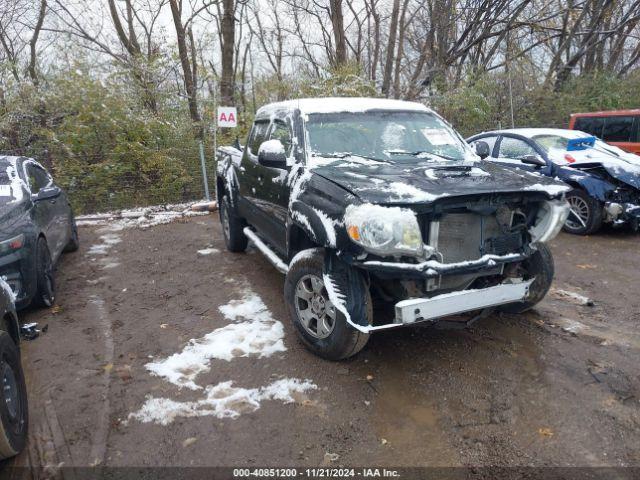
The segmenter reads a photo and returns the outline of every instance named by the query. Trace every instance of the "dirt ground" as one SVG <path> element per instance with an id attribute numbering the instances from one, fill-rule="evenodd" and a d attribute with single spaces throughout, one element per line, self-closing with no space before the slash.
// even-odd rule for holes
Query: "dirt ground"
<path id="1" fill-rule="evenodd" d="M 23 343 L 23 361 L 28 383 L 31 420 L 29 446 L 11 465 L 65 466 L 340 466 L 640 466 L 640 315 L 638 235 L 621 231 L 607 231 L 587 238 L 561 234 L 552 245 L 557 267 L 554 289 L 535 311 L 521 315 L 496 314 L 463 331 L 415 327 L 376 333 L 362 353 L 344 363 L 325 362 L 304 350 L 286 316 L 282 297 L 283 277 L 259 253 L 235 254 L 225 251 L 216 214 L 149 228 L 120 230 L 102 257 L 90 248 L 101 243 L 99 227 L 81 228 L 81 251 L 64 256 L 59 266 L 57 307 L 22 314 L 22 320 L 49 327 L 38 339 Z M 129 418 L 150 396 L 182 401 L 197 400 L 202 393 L 179 387 L 149 373 L 144 364 L 180 352 L 190 339 L 197 339 L 229 323 L 217 307 L 239 298 L 249 289 L 263 300 L 274 319 L 283 322 L 285 350 L 269 356 L 211 360 L 210 369 L 197 376 L 198 385 L 214 385 L 231 379 L 238 387 L 254 388 L 284 377 L 310 380 L 317 388 L 296 396 L 294 403 L 265 399 L 256 410 L 246 409 L 236 418 L 178 417 L 166 425 Z M 566 292 L 587 296 L 596 303 L 591 307 Z M 218 250 L 207 255 L 196 253 L 207 246 Z"/>

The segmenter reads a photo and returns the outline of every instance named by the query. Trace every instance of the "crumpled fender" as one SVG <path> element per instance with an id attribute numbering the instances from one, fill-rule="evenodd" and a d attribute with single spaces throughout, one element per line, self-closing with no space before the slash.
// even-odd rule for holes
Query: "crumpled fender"
<path id="1" fill-rule="evenodd" d="M 559 179 L 572 186 L 580 188 L 584 190 L 593 197 L 603 202 L 607 201 L 607 194 L 617 189 L 617 187 L 611 183 L 588 173 L 575 169 L 559 167 L 554 173 Z"/>
<path id="2" fill-rule="evenodd" d="M 340 222 L 331 217 L 324 212 L 303 202 L 295 199 L 290 205 L 289 218 L 287 229 L 287 238 L 290 238 L 290 233 L 292 224 L 302 229 L 309 238 L 320 247 L 331 248 L 336 248 L 338 236 L 340 235 Z"/>

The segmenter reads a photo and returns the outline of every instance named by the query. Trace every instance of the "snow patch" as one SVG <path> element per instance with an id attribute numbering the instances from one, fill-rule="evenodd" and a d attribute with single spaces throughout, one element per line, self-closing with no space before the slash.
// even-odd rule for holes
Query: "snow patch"
<path id="1" fill-rule="evenodd" d="M 542 191 L 547 193 L 552 196 L 555 196 L 567 192 L 572 189 L 567 185 L 545 185 L 539 183 L 527 186 L 523 190 L 532 191 Z"/>
<path id="2" fill-rule="evenodd" d="M 235 418 L 243 413 L 256 411 L 261 407 L 261 403 L 266 400 L 276 400 L 286 403 L 292 403 L 301 397 L 306 391 L 318 388 L 308 379 L 283 378 L 261 388 L 244 388 L 234 387 L 232 381 L 228 381 L 209 386 L 205 389 L 205 398 L 195 401 L 182 402 L 166 398 L 158 398 L 148 397 L 140 410 L 129 415 L 129 419 L 135 419 L 144 423 L 154 422 L 165 426 L 171 424 L 177 417 L 190 417 L 213 416 L 219 418 Z"/>
<path id="3" fill-rule="evenodd" d="M 217 253 L 219 253 L 219 250 L 215 248 L 206 248 L 204 249 L 198 250 L 197 253 L 199 255 L 205 256 Z"/>
<path id="4" fill-rule="evenodd" d="M 329 217 L 323 212 L 316 208 L 312 208 L 318 217 L 322 224 L 326 233 L 327 243 L 328 241 L 329 246 L 334 247 L 336 246 L 336 236 L 335 227 L 337 222 Z"/>
<path id="5" fill-rule="evenodd" d="M 229 361 L 238 357 L 267 357 L 286 350 L 283 342 L 284 330 L 282 323 L 274 319 L 260 297 L 252 292 L 247 292 L 241 300 L 233 300 L 227 304 L 219 307 L 220 312 L 231 322 L 243 317 L 246 321 L 230 324 L 215 330 L 199 339 L 192 339 L 182 351 L 162 360 L 147 363 L 145 367 L 153 374 L 164 378 L 177 386 L 197 390 L 202 388 L 195 383 L 195 379 L 198 374 L 209 370 L 209 364 L 212 359 L 217 359 Z"/>
<path id="6" fill-rule="evenodd" d="M 104 231 L 119 231 L 130 228 L 135 228 L 146 229 L 155 226 L 170 223 L 179 219 L 195 216 L 208 215 L 209 211 L 191 211 L 191 203 L 184 203 L 182 204 L 175 204 L 161 205 L 102 213 L 85 215 L 76 217 L 76 222 L 78 226 L 99 226 L 104 227 Z"/>

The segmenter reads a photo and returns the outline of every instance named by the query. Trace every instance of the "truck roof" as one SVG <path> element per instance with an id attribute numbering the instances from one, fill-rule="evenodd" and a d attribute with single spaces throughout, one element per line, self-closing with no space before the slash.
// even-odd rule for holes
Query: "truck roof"
<path id="1" fill-rule="evenodd" d="M 327 97 L 325 98 L 306 98 L 290 100 L 268 104 L 260 108 L 256 113 L 256 117 L 268 117 L 277 112 L 285 112 L 299 109 L 302 114 L 327 113 L 360 112 L 371 110 L 418 111 L 430 112 L 431 110 L 421 103 L 389 99 L 357 97 Z"/>

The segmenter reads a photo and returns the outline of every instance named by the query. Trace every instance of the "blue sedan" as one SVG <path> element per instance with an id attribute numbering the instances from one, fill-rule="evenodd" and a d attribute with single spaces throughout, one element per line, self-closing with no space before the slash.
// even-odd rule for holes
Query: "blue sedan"
<path id="1" fill-rule="evenodd" d="M 481 157 L 485 160 L 559 179 L 573 187 L 566 197 L 571 207 L 571 212 L 564 227 L 567 232 L 582 235 L 594 233 L 605 223 L 616 225 L 628 225 L 637 232 L 640 221 L 640 157 L 625 152 L 583 132 L 571 130 L 539 128 L 523 128 L 485 132 L 466 139 Z"/>

